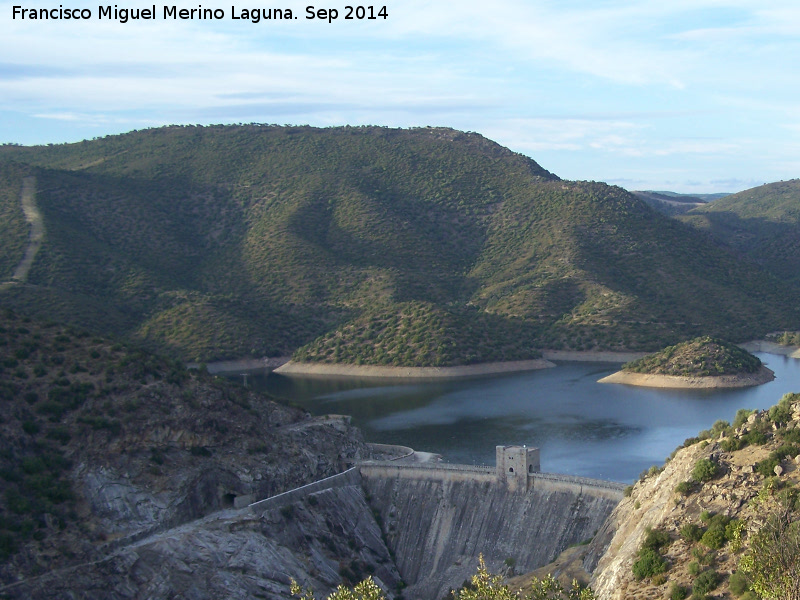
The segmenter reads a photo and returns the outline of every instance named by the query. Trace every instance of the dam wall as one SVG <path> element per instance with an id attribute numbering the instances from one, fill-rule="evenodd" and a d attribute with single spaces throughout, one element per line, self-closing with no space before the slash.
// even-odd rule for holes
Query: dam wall
<path id="1" fill-rule="evenodd" d="M 413 600 L 445 597 L 450 587 L 458 587 L 474 573 L 481 553 L 492 572 L 501 572 L 512 562 L 517 573 L 528 572 L 549 563 L 567 547 L 587 540 L 594 535 L 622 497 L 622 487 L 606 482 L 539 473 L 529 476 L 528 489 L 509 489 L 499 477 L 495 468 L 438 464 L 434 466 L 361 464 L 362 484 L 373 512 L 378 516 L 389 547 L 396 557 L 396 565 L 407 586 L 403 597 Z"/>

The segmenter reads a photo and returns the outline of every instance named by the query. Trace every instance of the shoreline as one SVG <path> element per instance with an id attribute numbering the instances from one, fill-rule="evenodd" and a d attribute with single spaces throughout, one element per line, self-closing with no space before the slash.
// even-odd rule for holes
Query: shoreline
<path id="1" fill-rule="evenodd" d="M 211 362 L 206 364 L 206 368 L 210 374 L 226 374 L 237 373 L 243 371 L 260 371 L 266 369 L 275 369 L 289 362 L 289 357 L 266 357 L 262 358 L 249 358 Z M 187 369 L 198 369 L 201 363 L 194 362 L 186 363 Z"/>
<path id="2" fill-rule="evenodd" d="M 587 351 L 551 350 L 543 350 L 543 357 L 548 360 L 553 361 L 576 362 L 595 362 L 618 363 L 623 364 L 643 357 L 649 354 L 645 352 L 600 351 L 591 350 Z"/>
<path id="3" fill-rule="evenodd" d="M 751 387 L 763 384 L 775 379 L 774 373 L 763 365 L 757 372 L 733 375 L 711 376 L 679 376 L 656 374 L 647 374 L 619 371 L 598 380 L 598 383 L 605 383 L 622 384 L 643 387 L 675 389 L 718 389 Z"/>
<path id="4" fill-rule="evenodd" d="M 360 377 L 369 378 L 424 379 L 457 378 L 509 373 L 552 368 L 557 365 L 543 358 L 530 360 L 484 363 L 447 367 L 410 367 L 382 366 L 316 363 L 302 363 L 290 361 L 275 369 L 274 372 L 282 375 L 310 377 Z"/>
<path id="5" fill-rule="evenodd" d="M 542 361 L 550 363 L 544 366 L 528 367 L 521 368 L 514 365 L 536 361 L 516 361 L 485 363 L 452 367 L 385 367 L 365 365 L 351 365 L 339 363 L 296 363 L 291 361 L 289 357 L 246 358 L 242 359 L 210 362 L 206 366 L 210 374 L 227 374 L 268 369 L 282 374 L 320 376 L 407 378 L 424 378 L 465 377 L 507 373 L 553 367 L 552 362 L 595 362 L 624 364 L 650 354 L 646 352 L 542 350 Z M 784 346 L 764 340 L 756 340 L 739 345 L 750 352 L 761 352 L 800 359 L 800 347 L 792 346 Z M 391 374 L 382 375 L 360 374 L 363 369 L 392 369 Z M 445 369 L 469 369 L 465 374 L 440 374 Z M 419 369 L 430 370 L 433 374 L 416 374 Z M 332 373 L 320 373 L 322 367 L 333 369 Z M 199 363 L 188 363 L 187 368 L 199 368 Z M 293 365 L 285 370 L 279 370 L 289 363 Z"/>
<path id="6" fill-rule="evenodd" d="M 796 346 L 787 346 L 764 340 L 756 340 L 739 345 L 744 349 L 752 353 L 755 352 L 761 352 L 785 356 L 792 358 L 800 359 L 800 347 Z"/>

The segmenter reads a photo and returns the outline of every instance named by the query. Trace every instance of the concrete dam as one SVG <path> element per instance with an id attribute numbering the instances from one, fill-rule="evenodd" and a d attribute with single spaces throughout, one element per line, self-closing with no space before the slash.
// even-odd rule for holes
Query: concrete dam
<path id="1" fill-rule="evenodd" d="M 382 537 L 406 587 L 401 594 L 408 600 L 432 600 L 445 597 L 450 589 L 459 587 L 474 573 L 481 553 L 491 571 L 500 572 L 509 564 L 514 564 L 517 573 L 528 572 L 549 563 L 566 548 L 591 539 L 623 496 L 624 485 L 600 480 L 543 473 L 539 471 L 539 449 L 516 446 L 497 446 L 497 467 L 480 467 L 433 462 L 415 463 L 412 451 L 398 460 L 366 461 L 344 473 L 251 505 L 250 509 L 257 514 L 264 514 L 332 488 L 349 487 L 363 494 L 382 533 Z"/>

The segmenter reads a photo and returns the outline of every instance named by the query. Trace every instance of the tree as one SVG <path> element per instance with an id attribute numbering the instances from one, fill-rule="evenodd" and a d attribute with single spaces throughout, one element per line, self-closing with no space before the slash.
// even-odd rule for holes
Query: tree
<path id="1" fill-rule="evenodd" d="M 583 587 L 575 580 L 567 590 L 552 576 L 533 580 L 531 592 L 526 594 L 521 590 L 512 590 L 508 585 L 504 584 L 501 576 L 491 574 L 486 567 L 483 557 L 480 556 L 477 571 L 472 577 L 469 585 L 453 593 L 453 600 L 596 600 L 592 589 Z M 369 577 L 351 589 L 340 585 L 326 600 L 385 600 L 384 593 L 372 579 Z M 314 600 L 313 592 L 309 589 L 303 591 L 296 582 L 292 580 L 291 593 L 301 600 Z"/>
<path id="2" fill-rule="evenodd" d="M 752 583 L 751 588 L 764 600 L 800 600 L 800 514 L 790 505 L 780 504 L 768 517 L 764 526 L 750 539 L 750 549 L 740 562 L 740 569 Z"/>

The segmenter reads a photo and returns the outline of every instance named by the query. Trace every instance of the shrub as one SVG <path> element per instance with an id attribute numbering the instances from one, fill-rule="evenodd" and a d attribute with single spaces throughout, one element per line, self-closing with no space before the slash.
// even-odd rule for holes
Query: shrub
<path id="1" fill-rule="evenodd" d="M 709 459 L 700 459 L 694 466 L 692 473 L 693 479 L 699 482 L 706 482 L 712 480 L 717 476 L 719 469 L 719 465 L 715 462 Z"/>
<path id="2" fill-rule="evenodd" d="M 743 448 L 746 444 L 743 439 L 729 438 L 725 438 L 720 444 L 720 448 L 725 452 L 734 452 Z"/>
<path id="3" fill-rule="evenodd" d="M 695 576 L 699 574 L 701 570 L 700 564 L 696 561 L 691 561 L 688 565 L 687 569 L 690 575 L 695 575 Z"/>
<path id="4" fill-rule="evenodd" d="M 764 445 L 767 441 L 767 436 L 763 432 L 756 430 L 752 430 L 740 438 L 747 443 L 753 445 Z"/>
<path id="5" fill-rule="evenodd" d="M 688 541 L 695 542 L 699 542 L 705 532 L 705 529 L 693 523 L 687 523 L 681 527 L 680 533 L 683 538 Z"/>
<path id="6" fill-rule="evenodd" d="M 728 585 L 730 592 L 737 597 L 741 596 L 749 590 L 749 583 L 745 575 L 738 571 L 736 571 L 730 575 Z"/>
<path id="7" fill-rule="evenodd" d="M 725 526 L 725 537 L 731 544 L 731 548 L 735 553 L 741 549 L 742 541 L 742 535 L 746 529 L 746 524 L 744 521 L 737 519 L 733 519 Z"/>
<path id="8" fill-rule="evenodd" d="M 693 595 L 702 597 L 709 592 L 717 588 L 719 584 L 719 576 L 717 572 L 713 570 L 708 570 L 698 575 L 693 584 L 692 589 Z"/>
<path id="9" fill-rule="evenodd" d="M 705 532 L 701 538 L 700 543 L 711 549 L 720 549 L 726 543 L 725 532 L 720 528 L 710 528 Z"/>
<path id="10" fill-rule="evenodd" d="M 782 444 L 779 448 L 772 452 L 770 454 L 767 458 L 757 463 L 755 469 L 757 472 L 765 477 L 770 477 L 774 475 L 774 468 L 779 465 L 786 455 L 795 456 L 800 453 L 800 448 L 791 444 Z"/>
<path id="11" fill-rule="evenodd" d="M 687 496 L 692 493 L 694 485 L 692 481 L 687 480 L 679 483 L 675 488 L 675 492 L 685 496 Z"/>
<path id="12" fill-rule="evenodd" d="M 732 426 L 734 428 L 738 428 L 742 426 L 742 425 L 747 422 L 748 417 L 755 411 L 747 409 L 739 409 L 736 414 Z"/>
<path id="13" fill-rule="evenodd" d="M 697 561 L 700 565 L 704 565 L 708 566 L 714 563 L 716 556 L 716 552 L 713 550 L 704 553 L 700 547 L 696 547 L 692 549 L 692 555 Z"/>
<path id="14" fill-rule="evenodd" d="M 662 547 L 668 546 L 673 540 L 667 532 L 656 528 L 647 528 L 645 539 L 642 544 L 642 549 L 651 549 L 658 552 Z"/>
<path id="15" fill-rule="evenodd" d="M 644 548 L 638 553 L 638 558 L 634 563 L 632 568 L 634 576 L 639 580 L 667 571 L 667 563 L 655 550 L 648 548 Z"/>
<path id="16" fill-rule="evenodd" d="M 669 591 L 669 600 L 685 600 L 689 594 L 689 590 L 685 587 L 676 583 L 673 583 Z"/>

